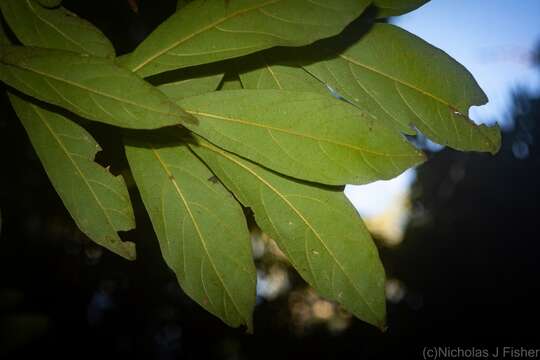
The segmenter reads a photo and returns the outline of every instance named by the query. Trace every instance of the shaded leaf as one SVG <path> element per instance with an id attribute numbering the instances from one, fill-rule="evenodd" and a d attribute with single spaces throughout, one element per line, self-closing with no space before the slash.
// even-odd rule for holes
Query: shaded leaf
<path id="1" fill-rule="evenodd" d="M 337 301 L 359 318 L 380 328 L 384 328 L 385 320 L 384 270 L 378 256 L 377 251 L 365 226 L 342 192 L 286 178 L 200 140 L 199 146 L 195 145 L 192 148 L 243 204 L 253 210 L 258 226 L 275 240 L 304 279 L 326 298 Z"/>
<path id="2" fill-rule="evenodd" d="M 214 91 L 218 88 L 223 79 L 228 65 L 223 62 L 209 64 L 166 72 L 147 78 L 147 81 L 156 86 L 172 100 L 176 101 L 186 97 L 194 96 Z"/>
<path id="3" fill-rule="evenodd" d="M 190 2 L 194 0 L 178 0 L 176 4 L 176 10 L 178 10 L 182 8 Z"/>
<path id="4" fill-rule="evenodd" d="M 195 120 L 158 90 L 131 72 L 113 64 L 111 60 L 67 51 L 40 48 L 11 46 L 1 46 L 0 51 L 0 78 L 7 84 L 33 97 L 65 108 L 83 117 L 121 127 L 141 129 L 151 129 Z"/>
<path id="5" fill-rule="evenodd" d="M 53 186 L 80 230 L 94 241 L 115 253 L 129 260 L 135 260 L 135 243 L 121 241 L 117 232 L 133 229 L 135 225 L 133 213 L 126 185 L 122 176 L 114 176 L 94 161 L 94 156 L 101 149 L 88 132 L 74 122 L 57 113 L 52 112 L 40 106 L 25 100 L 11 93 L 9 97 L 14 108 L 25 129 L 34 148 Z"/>
<path id="6" fill-rule="evenodd" d="M 20 41 L 25 45 L 36 46 L 81 52 L 103 57 L 115 57 L 114 47 L 101 31 L 86 20 L 80 18 L 75 14 L 62 7 L 51 9 L 45 8 L 33 0 L 2 0 L 0 6 L 3 14 L 10 27 Z"/>
<path id="7" fill-rule="evenodd" d="M 394 177 L 408 168 L 423 161 L 424 157 L 398 133 L 374 120 L 347 103 L 331 97 L 314 93 L 274 90 L 233 90 L 224 92 L 216 92 L 181 100 L 178 104 L 200 120 L 198 126 L 188 126 L 191 130 L 217 145 L 280 172 L 297 178 L 329 184 L 360 184 Z"/>
<path id="8" fill-rule="evenodd" d="M 184 98 L 202 94 L 216 90 L 223 78 L 223 73 L 217 74 L 207 75 L 191 78 L 181 80 L 164 84 L 158 86 L 159 90 L 168 96 L 171 100 L 176 101 Z"/>
<path id="9" fill-rule="evenodd" d="M 227 73 L 223 79 L 222 83 L 220 85 L 219 90 L 238 90 L 243 89 L 243 86 L 237 73 Z"/>
<path id="10" fill-rule="evenodd" d="M 213 175 L 208 169 L 186 146 L 176 141 L 161 146 L 131 139 L 126 147 L 126 154 L 139 190 L 158 237 L 163 255 L 169 267 L 174 270 L 181 285 L 185 292 L 207 310 L 220 318 L 229 325 L 234 327 L 245 324 L 252 329 L 252 313 L 255 302 L 255 291 L 256 273 L 251 253 L 251 242 L 242 210 L 237 202 L 221 183 L 210 181 Z M 167 137 L 161 136 L 161 141 Z"/>
<path id="11" fill-rule="evenodd" d="M 0 45 L 10 45 L 11 43 L 11 42 L 8 37 L 6 33 L 4 28 L 0 22 Z"/>
<path id="12" fill-rule="evenodd" d="M 396 16 L 401 15 L 414 10 L 420 7 L 431 0 L 374 0 L 372 4 L 378 8 L 377 17 L 382 18 L 392 16 Z"/>
<path id="13" fill-rule="evenodd" d="M 58 6 L 61 4 L 62 0 L 36 0 L 43 6 L 49 8 L 53 8 Z"/>
<path id="14" fill-rule="evenodd" d="M 241 58 L 239 61 L 243 66 L 241 68 L 249 70 L 239 73 L 244 89 L 272 89 L 291 90 L 310 91 L 325 94 L 329 94 L 328 90 L 323 83 L 302 68 L 281 60 L 273 56 L 271 52 L 262 52 Z"/>
<path id="15" fill-rule="evenodd" d="M 321 2 L 314 0 L 249 0 L 215 1 L 199 0 L 191 2 L 175 13 L 154 30 L 129 56 L 123 59 L 124 65 L 144 77 L 170 70 L 237 57 L 275 46 L 299 46 L 311 43 L 319 39 L 335 35 L 342 31 L 345 26 L 361 14 L 370 1 L 366 0 L 342 0 L 331 2 Z"/>
<path id="16" fill-rule="evenodd" d="M 477 126 L 467 116 L 470 106 L 487 103 L 487 98 L 469 72 L 445 53 L 404 30 L 390 24 L 375 24 L 368 33 L 355 44 L 333 58 L 304 66 L 312 74 L 338 91 L 341 96 L 377 118 L 408 134 L 415 134 L 412 124 L 435 142 L 465 151 L 482 151 L 497 152 L 500 146 L 500 132 L 498 127 Z"/>

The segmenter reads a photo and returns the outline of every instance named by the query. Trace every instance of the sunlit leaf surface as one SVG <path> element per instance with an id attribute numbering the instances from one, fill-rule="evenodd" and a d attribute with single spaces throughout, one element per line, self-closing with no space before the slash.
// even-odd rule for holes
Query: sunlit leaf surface
<path id="1" fill-rule="evenodd" d="M 233 90 L 207 94 L 182 100 L 178 103 L 188 112 L 199 119 L 199 124 L 188 128 L 219 146 L 280 172 L 297 178 L 330 184 L 359 184 L 393 177 L 423 160 L 422 153 L 413 148 L 400 134 L 376 121 L 349 104 L 333 98 L 329 94 L 321 95 L 316 93 L 273 90 Z"/>
<path id="2" fill-rule="evenodd" d="M 172 100 L 177 101 L 187 97 L 195 96 L 216 90 L 223 78 L 223 74 L 213 74 L 211 75 L 205 75 L 197 77 L 189 78 L 160 85 L 158 88 Z"/>
<path id="3" fill-rule="evenodd" d="M 291 64 L 284 63 L 272 56 L 273 52 L 262 52 L 247 56 L 238 61 L 242 66 L 246 70 L 240 73 L 242 84 L 245 89 L 270 89 L 291 90 L 310 91 L 325 94 L 329 94 L 328 90 L 324 84 L 302 68 Z"/>
<path id="4" fill-rule="evenodd" d="M 185 292 L 202 306 L 231 326 L 247 325 L 250 330 L 252 326 L 252 313 L 255 302 L 255 288 L 256 274 L 251 253 L 251 244 L 244 216 L 239 204 L 198 158 L 184 145 L 174 140 L 158 147 L 156 140 L 146 143 L 139 140 L 127 139 L 126 154 L 136 182 L 157 234 L 163 255 L 170 268 L 174 270 L 181 285 Z M 159 136 L 162 142 L 165 136 Z"/>
<path id="5" fill-rule="evenodd" d="M 359 318 L 380 328 L 385 326 L 384 270 L 379 259 L 377 251 L 365 226 L 352 206 L 341 191 L 317 186 L 307 183 L 293 180 L 279 175 L 200 140 L 192 149 L 209 165 L 212 170 L 246 207 L 250 207 L 254 212 L 256 221 L 263 231 L 273 237 L 302 277 L 324 297 L 337 301 Z"/>
<path id="6" fill-rule="evenodd" d="M 187 114 L 161 92 L 131 72 L 116 65 L 110 60 L 85 54 L 79 54 L 68 51 L 30 47 L 2 46 L 0 50 L 0 77 L 4 82 L 20 91 L 36 98 L 65 108 L 83 117 L 121 127 L 141 129 L 150 129 L 179 124 L 188 121 L 194 121 L 192 116 Z"/>
<path id="7" fill-rule="evenodd" d="M 334 57 L 308 65 L 304 67 L 322 81 L 328 84 L 347 100 L 376 117 L 378 121 L 385 122 L 406 134 L 415 134 L 413 126 L 437 143 L 449 146 L 459 150 L 497 152 L 500 146 L 500 132 L 498 127 L 477 126 L 467 117 L 470 106 L 487 103 L 487 98 L 469 72 L 445 53 L 406 31 L 390 24 L 376 24 L 356 43 Z"/>
<path id="8" fill-rule="evenodd" d="M 128 56 L 123 59 L 123 65 L 145 77 L 165 71 L 237 57 L 275 46 L 299 46 L 311 43 L 319 39 L 338 34 L 345 26 L 361 14 L 368 4 L 369 0 L 340 0 L 331 2 L 316 0 L 236 0 L 232 1 L 198 0 L 188 4 L 165 21 L 155 30 Z"/>
<path id="9" fill-rule="evenodd" d="M 31 142 L 53 186 L 80 230 L 97 243 L 127 259 L 135 259 L 135 243 L 122 241 L 116 232 L 129 230 L 135 227 L 134 217 L 128 192 L 124 180 L 121 176 L 114 176 L 106 169 L 94 162 L 94 156 L 101 149 L 89 133 L 74 122 L 61 115 L 43 108 L 16 95 L 10 94 L 9 98 L 28 135 Z"/>

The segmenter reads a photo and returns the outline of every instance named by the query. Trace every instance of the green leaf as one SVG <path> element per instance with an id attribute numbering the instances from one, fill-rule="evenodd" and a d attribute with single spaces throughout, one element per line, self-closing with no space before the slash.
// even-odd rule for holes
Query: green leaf
<path id="1" fill-rule="evenodd" d="M 21 42 L 26 45 L 60 49 L 86 53 L 97 56 L 114 58 L 115 54 L 113 46 L 100 30 L 87 21 L 78 17 L 73 13 L 62 7 L 54 9 L 46 9 L 33 0 L 2 0 L 0 4 L 3 15 L 10 27 Z"/>
<path id="2" fill-rule="evenodd" d="M 202 94 L 216 90 L 222 80 L 224 75 L 222 72 L 218 74 L 202 75 L 196 77 L 186 78 L 176 81 L 163 84 L 158 86 L 158 89 L 168 96 L 171 100 L 176 101 L 184 98 Z"/>
<path id="3" fill-rule="evenodd" d="M 61 4 L 62 0 L 37 0 L 41 5 L 48 8 L 52 8 L 57 7 Z"/>
<path id="4" fill-rule="evenodd" d="M 384 328 L 385 318 L 384 270 L 375 247 L 365 226 L 342 192 L 287 178 L 279 175 L 200 140 L 199 145 L 192 148 L 243 204 L 254 211 L 256 221 L 263 231 L 274 238 L 301 276 L 323 296 L 340 303 L 357 317 L 380 328 Z"/>
<path id="5" fill-rule="evenodd" d="M 2 25 L 0 21 L 0 45 L 10 45 L 11 43 L 11 42 L 8 37 L 3 26 Z"/>
<path id="6" fill-rule="evenodd" d="M 289 90 L 310 91 L 328 95 L 329 92 L 322 82 L 317 79 L 302 68 L 288 63 L 279 59 L 279 56 L 274 56 L 275 52 L 260 52 L 240 59 L 239 62 L 243 65 L 242 68 L 247 70 L 240 73 L 240 78 L 245 89 L 272 89 Z"/>
<path id="7" fill-rule="evenodd" d="M 159 74 L 146 79 L 147 81 L 156 86 L 172 100 L 176 101 L 186 97 L 194 96 L 214 91 L 219 87 L 229 66 L 228 62 L 219 62 L 188 68 L 180 69 Z"/>
<path id="8" fill-rule="evenodd" d="M 253 262 L 249 235 L 244 216 L 239 204 L 207 168 L 190 150 L 187 146 L 176 141 L 170 141 L 165 145 L 134 139 L 126 148 L 127 157 L 135 179 L 159 240 L 163 255 L 169 267 L 174 270 L 181 285 L 185 292 L 203 307 L 234 328 L 245 323 L 251 331 L 252 325 L 252 313 L 255 302 L 256 271 Z M 166 137 L 160 136 L 161 144 Z"/>
<path id="9" fill-rule="evenodd" d="M 151 129 L 195 120 L 158 90 L 128 70 L 115 65 L 112 60 L 60 50 L 13 46 L 1 46 L 0 51 L 0 77 L 4 82 L 20 91 L 43 101 L 63 107 L 83 117 L 121 127 L 141 129 Z"/>
<path id="10" fill-rule="evenodd" d="M 176 5 L 176 9 L 177 11 L 184 7 L 186 5 L 193 0 L 178 0 Z"/>
<path id="11" fill-rule="evenodd" d="M 221 84 L 220 85 L 219 90 L 238 90 L 243 89 L 243 86 L 237 73 L 236 72 L 234 73 L 226 73 Z"/>
<path id="12" fill-rule="evenodd" d="M 203 94 L 214 91 L 220 86 L 230 65 L 228 62 L 222 61 L 220 62 L 170 71 L 165 72 L 151 77 L 147 79 L 151 84 L 155 85 L 172 100 L 176 101 L 184 98 Z"/>
<path id="13" fill-rule="evenodd" d="M 401 15 L 414 10 L 426 4 L 430 0 L 374 0 L 373 5 L 378 9 L 377 17 L 381 18 Z"/>
<path id="14" fill-rule="evenodd" d="M 395 26 L 387 24 L 376 24 L 358 42 L 334 57 L 305 66 L 308 71 L 337 90 L 344 98 L 383 121 L 408 134 L 415 134 L 411 124 L 435 142 L 465 151 L 488 151 L 496 154 L 500 146 L 500 132 L 498 127 L 477 126 L 467 116 L 470 106 L 486 104 L 487 98 L 470 73 L 462 66 L 442 51 L 430 45 L 419 38 Z"/>
<path id="15" fill-rule="evenodd" d="M 319 39 L 332 36 L 341 32 L 345 26 L 361 14 L 370 1 L 366 0 L 340 0 L 329 3 L 318 0 L 243 0 L 221 1 L 198 0 L 191 2 L 171 16 L 146 38 L 128 57 L 124 58 L 124 65 L 144 77 L 170 70 L 237 57 L 275 46 L 299 46 L 311 43 Z"/>
<path id="16" fill-rule="evenodd" d="M 198 126 L 188 126 L 194 132 L 219 146 L 284 174 L 298 178 L 328 184 L 361 184 L 394 177 L 410 167 L 423 161 L 424 157 L 398 133 L 367 116 L 351 105 L 330 96 L 313 93 L 278 90 L 230 90 L 211 93 L 181 100 L 178 104 L 200 120 Z"/>
<path id="17" fill-rule="evenodd" d="M 94 156 L 101 149 L 88 132 L 74 122 L 57 113 L 52 112 L 40 106 L 25 100 L 14 94 L 8 94 L 12 104 L 23 125 L 38 156 L 53 186 L 80 230 L 94 241 L 115 253 L 129 260 L 135 260 L 135 243 L 121 241 L 117 232 L 133 229 L 135 225 L 133 213 L 126 185 L 122 176 L 114 176 L 104 168 L 94 162 Z"/>

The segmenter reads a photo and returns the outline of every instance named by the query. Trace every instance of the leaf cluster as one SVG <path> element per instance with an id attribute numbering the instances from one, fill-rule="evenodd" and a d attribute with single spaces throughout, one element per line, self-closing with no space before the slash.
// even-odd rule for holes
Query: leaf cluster
<path id="1" fill-rule="evenodd" d="M 275 240 L 299 274 L 325 298 L 338 302 L 357 317 L 382 329 L 385 325 L 384 270 L 369 232 L 342 192 L 344 184 L 362 184 L 394 177 L 425 160 L 425 156 L 406 139 L 420 132 L 439 143 L 464 151 L 497 152 L 501 141 L 498 127 L 478 126 L 467 117 L 470 106 L 483 104 L 488 100 L 469 72 L 445 53 L 400 28 L 361 16 L 370 7 L 381 17 L 399 15 L 425 4 L 424 0 L 207 0 L 179 1 L 178 10 L 153 31 L 132 53 L 117 57 L 114 48 L 101 31 L 54 0 L 0 0 L 2 16 L 20 44 L 14 46 L 2 31 L 0 50 L 0 78 L 9 88 L 9 98 L 52 184 L 81 231 L 98 244 L 127 259 L 136 259 L 135 243 L 121 240 L 117 233 L 135 228 L 131 199 L 123 176 L 115 176 L 93 160 L 100 147 L 87 125 L 89 120 L 117 128 L 131 172 L 160 244 L 164 260 L 175 273 L 183 290 L 203 307 L 233 327 L 244 325 L 251 331 L 256 292 L 256 272 L 251 251 L 250 236 L 243 208 L 250 208 L 259 227 Z"/>

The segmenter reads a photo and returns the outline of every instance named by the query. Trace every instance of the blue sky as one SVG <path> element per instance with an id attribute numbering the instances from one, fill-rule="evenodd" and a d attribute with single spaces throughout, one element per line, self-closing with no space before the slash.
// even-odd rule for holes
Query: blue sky
<path id="1" fill-rule="evenodd" d="M 540 91 L 540 75 L 531 65 L 531 55 L 536 44 L 540 43 L 540 0 L 433 0 L 416 11 L 393 19 L 393 23 L 419 36 L 433 45 L 439 47 L 465 66 L 474 76 L 490 100 L 487 105 L 471 108 L 470 117 L 477 122 L 508 124 L 509 110 L 512 92 L 519 88 L 524 88 L 534 92 Z M 414 179 L 414 171 L 409 171 L 392 181 L 381 181 L 363 186 L 347 186 L 346 194 L 363 216 L 377 215 L 391 205 L 398 194 L 403 193 L 410 185 Z"/>
<path id="2" fill-rule="evenodd" d="M 394 18 L 393 22 L 403 28 L 419 36 L 430 43 L 442 49 L 470 70 L 491 101 L 485 106 L 472 108 L 470 114 L 473 119 L 485 122 L 495 122 L 504 123 L 508 116 L 507 112 L 512 91 L 521 86 L 537 92 L 540 87 L 540 78 L 537 72 L 531 67 L 530 58 L 535 45 L 540 42 L 540 0 L 433 0 L 421 8 L 404 16 Z"/>

